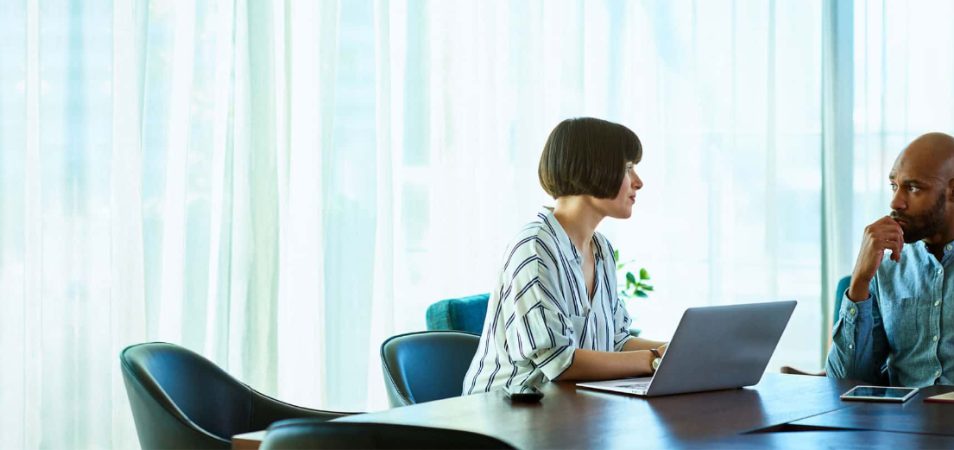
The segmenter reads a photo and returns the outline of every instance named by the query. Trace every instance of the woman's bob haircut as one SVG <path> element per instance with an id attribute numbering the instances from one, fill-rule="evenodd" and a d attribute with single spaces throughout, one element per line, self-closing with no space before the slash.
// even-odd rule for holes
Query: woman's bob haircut
<path id="1" fill-rule="evenodd" d="M 588 195 L 598 198 L 615 198 L 619 191 L 626 169 L 626 162 L 638 163 L 642 156 L 642 145 L 636 134 L 625 126 L 600 119 L 584 117 L 564 120 L 556 126 L 550 134 L 544 147 L 539 164 L 538 174 L 541 185 L 545 191 L 555 199 L 563 196 Z"/>

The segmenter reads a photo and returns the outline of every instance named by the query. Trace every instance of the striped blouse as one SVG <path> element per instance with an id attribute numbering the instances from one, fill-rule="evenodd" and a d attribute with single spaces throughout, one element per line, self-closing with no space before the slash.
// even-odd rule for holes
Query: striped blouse
<path id="1" fill-rule="evenodd" d="M 516 383 L 523 384 L 532 376 L 542 376 L 549 380 L 555 379 L 571 365 L 575 348 L 603 351 L 620 351 L 629 337 L 630 319 L 616 289 L 616 268 L 612 247 L 599 232 L 593 236 L 595 263 L 595 292 L 591 302 L 588 298 L 582 268 L 582 258 L 549 207 L 538 212 L 537 219 L 523 228 L 505 252 L 505 261 L 495 289 L 491 294 L 480 343 L 463 382 L 463 394 L 469 394 L 489 391 Z"/>

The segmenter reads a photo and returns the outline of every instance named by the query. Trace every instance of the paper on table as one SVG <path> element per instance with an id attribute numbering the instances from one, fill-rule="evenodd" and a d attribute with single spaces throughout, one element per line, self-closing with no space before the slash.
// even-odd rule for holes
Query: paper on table
<path id="1" fill-rule="evenodd" d="M 935 395 L 924 399 L 925 402 L 954 403 L 954 391 L 946 393 Z"/>

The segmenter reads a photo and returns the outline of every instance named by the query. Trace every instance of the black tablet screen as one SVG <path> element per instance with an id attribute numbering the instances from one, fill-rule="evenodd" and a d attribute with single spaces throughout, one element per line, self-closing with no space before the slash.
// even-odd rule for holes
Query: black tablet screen
<path id="1" fill-rule="evenodd" d="M 896 388 L 874 387 L 857 387 L 848 395 L 853 396 L 886 398 L 895 398 L 900 399 L 906 396 L 911 390 L 906 388 Z"/>

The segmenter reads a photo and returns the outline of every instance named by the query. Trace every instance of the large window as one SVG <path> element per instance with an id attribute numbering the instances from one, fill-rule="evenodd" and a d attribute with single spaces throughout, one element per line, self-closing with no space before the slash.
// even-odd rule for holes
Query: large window
<path id="1" fill-rule="evenodd" d="M 0 432 L 16 447 L 135 446 L 135 438 L 115 355 L 134 342 L 166 340 L 197 350 L 254 387 L 292 402 L 327 409 L 368 410 L 386 406 L 377 348 L 385 337 L 424 328 L 424 310 L 439 299 L 490 291 L 507 241 L 549 200 L 537 184 L 536 166 L 546 135 L 567 116 L 595 116 L 623 123 L 640 135 L 646 152 L 637 170 L 645 183 L 631 221 L 606 220 L 600 229 L 623 254 L 651 272 L 655 289 L 649 299 L 632 301 L 630 308 L 645 337 L 666 339 L 687 307 L 795 298 L 799 304 L 768 370 L 787 365 L 818 370 L 825 349 L 830 274 L 849 272 L 863 226 L 888 211 L 887 169 L 904 144 L 925 131 L 949 131 L 954 120 L 954 31 L 946 24 L 954 9 L 949 1 L 703 0 L 640 2 L 617 0 L 463 1 L 450 0 L 277 2 L 239 0 L 106 2 L 17 0 L 0 2 L 0 293 L 0 342 L 17 369 L 2 372 Z M 848 207 L 833 207 L 823 201 L 831 183 L 848 189 Z M 847 45 L 848 52 L 826 64 L 831 44 Z M 834 132 L 849 137 L 844 147 L 825 147 Z M 833 107 L 850 120 L 825 122 Z M 839 26 L 825 27 L 837 4 Z M 823 172 L 835 153 L 835 172 Z M 830 97 L 834 72 L 839 95 Z"/>

